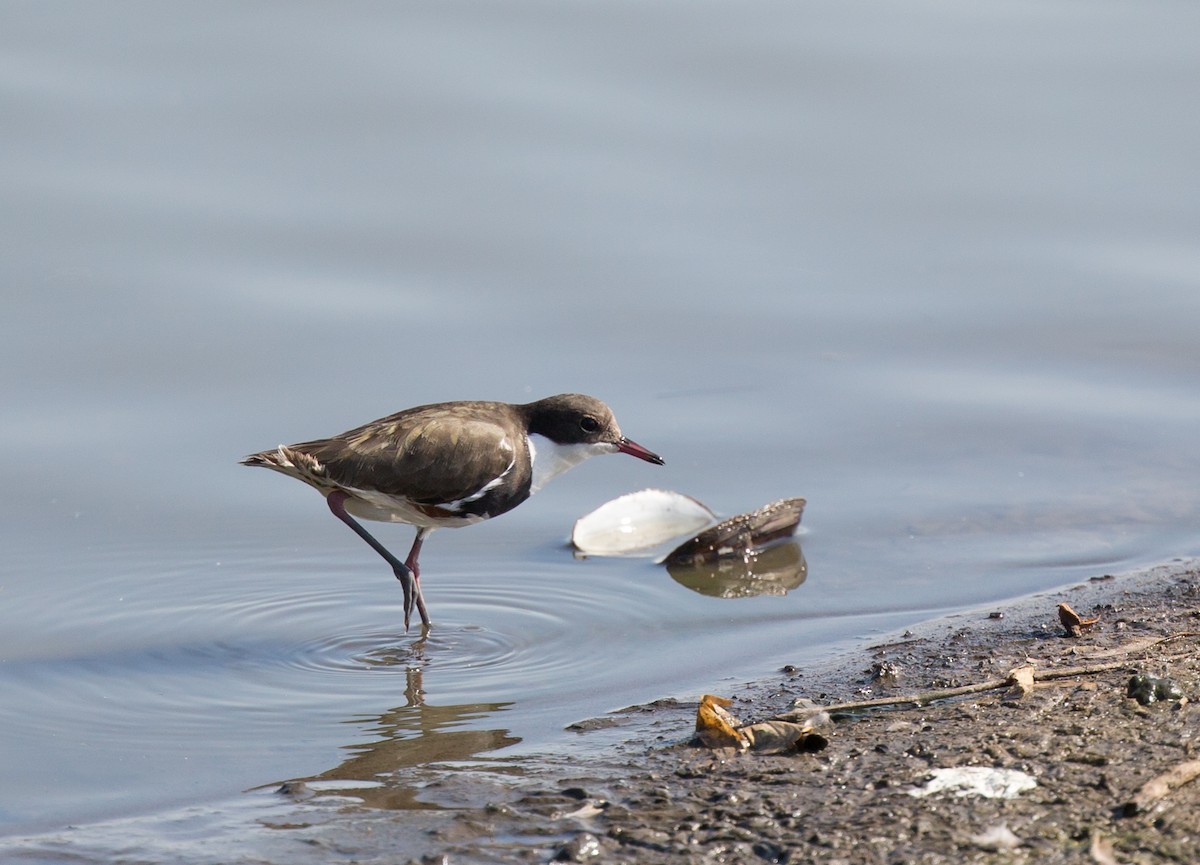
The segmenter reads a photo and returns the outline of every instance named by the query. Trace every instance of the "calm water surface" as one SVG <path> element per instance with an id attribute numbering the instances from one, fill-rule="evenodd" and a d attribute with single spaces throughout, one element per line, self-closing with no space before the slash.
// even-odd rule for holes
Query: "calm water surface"
<path id="1" fill-rule="evenodd" d="M 999 601 L 1078 578 L 1200 553 L 1196 431 L 1200 417 L 1200 117 L 1195 110 L 1200 10 L 1181 4 L 686 4 L 173 5 L 9 4 L 0 38 L 3 425 L 0 586 L 0 852 L 32 861 L 110 861 L 120 849 L 149 861 L 180 861 L 216 836 L 252 851 L 245 828 L 277 808 L 252 789 L 290 778 L 319 779 L 381 807 L 416 808 L 421 765 L 503 768 L 553 749 L 589 747 L 564 725 L 643 700 L 721 690 L 943 611 Z M 248 451 L 330 434 L 409 405 L 455 397 L 525 400 L 567 390 L 594 393 L 612 404 L 627 434 L 667 458 L 663 469 L 616 456 L 587 463 L 500 521 L 431 537 L 424 552 L 425 592 L 438 627 L 425 642 L 401 629 L 400 592 L 386 567 L 300 484 L 235 465 Z M 680 490 L 729 515 L 786 496 L 805 495 L 807 582 L 785 595 L 723 600 L 688 589 L 647 559 L 575 560 L 563 543 L 575 518 L 613 496 L 650 485 Z M 379 526 L 381 540 L 403 553 L 411 530 Z"/>

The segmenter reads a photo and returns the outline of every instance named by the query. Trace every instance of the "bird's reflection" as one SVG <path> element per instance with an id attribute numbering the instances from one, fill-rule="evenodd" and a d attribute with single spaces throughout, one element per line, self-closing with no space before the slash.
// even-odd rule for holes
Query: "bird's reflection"
<path id="1" fill-rule="evenodd" d="M 421 667 L 410 666 L 406 671 L 405 703 L 378 716 L 368 730 L 377 737 L 374 741 L 344 746 L 349 756 L 337 766 L 320 774 L 288 782 L 285 786 L 292 794 L 306 787 L 321 794 L 353 797 L 369 807 L 400 810 L 436 808 L 440 806 L 417 800 L 418 787 L 403 783 L 397 774 L 402 769 L 429 764 L 462 761 L 518 743 L 520 739 L 505 729 L 475 729 L 473 723 L 505 710 L 512 702 L 474 703 L 449 706 L 433 706 L 425 703 Z M 362 718 L 345 722 L 362 728 Z"/>
<path id="2" fill-rule="evenodd" d="M 803 584 L 807 576 L 807 564 L 799 541 L 791 540 L 759 551 L 748 552 L 743 555 L 722 557 L 699 563 L 677 564 L 667 563 L 667 569 L 672 578 L 683 586 L 701 594 L 724 598 L 737 598 L 764 595 L 784 595 Z"/>

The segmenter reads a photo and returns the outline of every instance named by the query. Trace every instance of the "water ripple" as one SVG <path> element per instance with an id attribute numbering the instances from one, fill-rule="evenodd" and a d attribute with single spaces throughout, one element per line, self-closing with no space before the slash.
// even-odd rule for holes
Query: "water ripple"
<path id="1" fill-rule="evenodd" d="M 372 608 L 372 618 L 391 620 L 367 626 L 361 623 L 331 631 L 330 624 L 347 618 L 346 593 L 323 588 L 283 598 L 242 598 L 233 613 L 247 629 L 276 631 L 286 619 L 289 634 L 296 635 L 298 622 L 322 624 L 296 643 L 275 647 L 275 661 L 291 669 L 328 674 L 361 674 L 396 667 L 420 667 L 460 678 L 469 675 L 478 686 L 497 681 L 519 693 L 522 683 L 545 682 L 548 678 L 581 675 L 603 662 L 606 628 L 580 626 L 610 621 L 614 610 L 619 610 L 623 629 L 639 626 L 651 628 L 655 605 L 647 600 L 630 604 L 630 590 L 611 583 L 541 582 L 535 586 L 513 579 L 478 585 L 442 582 L 435 588 L 425 587 L 435 626 L 423 637 L 417 629 L 406 635 L 400 625 L 399 591 L 390 605 Z"/>

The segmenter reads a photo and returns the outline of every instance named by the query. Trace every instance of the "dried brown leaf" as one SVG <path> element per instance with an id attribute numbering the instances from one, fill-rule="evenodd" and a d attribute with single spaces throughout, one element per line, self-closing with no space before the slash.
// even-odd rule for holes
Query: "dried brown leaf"
<path id="1" fill-rule="evenodd" d="M 736 728 L 740 722 L 725 708 L 732 704 L 732 700 L 707 693 L 701 699 L 697 714 L 696 729 L 697 736 L 704 745 L 710 748 L 730 747 L 745 749 L 750 745 L 748 739 Z"/>
<path id="2" fill-rule="evenodd" d="M 1100 617 L 1083 618 L 1066 603 L 1060 603 L 1057 608 L 1060 621 L 1070 636 L 1080 637 L 1083 631 L 1088 630 L 1100 621 Z"/>

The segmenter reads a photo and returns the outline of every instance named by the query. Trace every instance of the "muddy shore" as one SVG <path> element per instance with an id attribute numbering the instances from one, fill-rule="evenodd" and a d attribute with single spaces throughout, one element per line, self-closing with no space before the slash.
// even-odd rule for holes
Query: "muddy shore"
<path id="1" fill-rule="evenodd" d="M 578 736 L 620 733 L 621 741 L 601 759 L 552 758 L 518 777 L 447 771 L 424 786 L 419 796 L 432 810 L 346 813 L 315 818 L 301 832 L 309 855 L 327 853 L 340 861 L 383 862 L 894 863 L 1031 862 L 1044 863 L 1192 863 L 1200 861 L 1200 780 L 1182 781 L 1197 755 L 1200 679 L 1200 572 L 1195 563 L 1179 563 L 1119 577 L 1099 575 L 1080 585 L 938 620 L 817 668 L 784 668 L 775 679 L 736 688 L 730 711 L 749 722 L 786 713 L 798 697 L 825 705 L 872 698 L 904 696 L 1006 678 L 1014 668 L 1032 665 L 1038 676 L 1083 667 L 1093 671 L 1034 683 L 1032 690 L 1003 687 L 917 706 L 872 709 L 829 720 L 818 727 L 829 743 L 820 753 L 766 755 L 691 744 L 697 703 L 667 700 L 573 725 Z M 939 771 L 963 767 L 1002 770 L 1032 785 L 1008 799 L 941 791 L 918 796 Z M 1169 678 L 1185 697 L 1161 689 L 1162 699 L 1145 705 L 1126 694 L 1132 675 Z M 1057 614 L 1062 601 L 1096 624 L 1071 637 Z"/>

